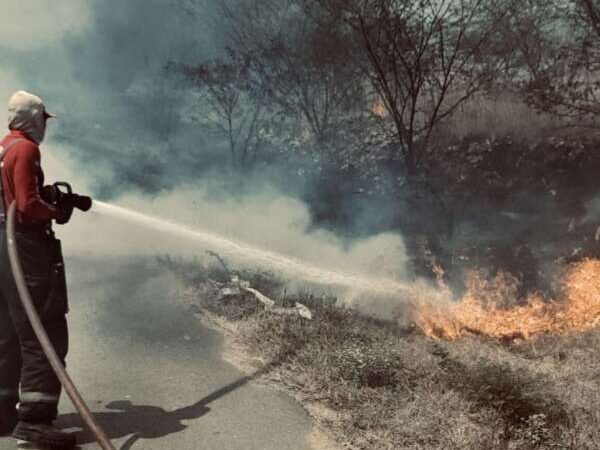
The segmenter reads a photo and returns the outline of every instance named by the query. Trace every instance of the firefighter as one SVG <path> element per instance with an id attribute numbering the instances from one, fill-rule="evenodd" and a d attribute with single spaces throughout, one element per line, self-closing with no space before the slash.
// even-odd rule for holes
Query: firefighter
<path id="1" fill-rule="evenodd" d="M 68 201 L 55 205 L 42 199 L 44 176 L 40 164 L 40 144 L 44 138 L 47 120 L 51 117 L 40 97 L 18 90 L 9 100 L 9 133 L 0 143 L 0 175 L 2 191 L 0 198 L 0 435 L 12 434 L 18 445 L 36 445 L 53 448 L 72 448 L 76 444 L 74 435 L 54 428 L 52 424 L 56 418 L 61 386 L 36 337 L 21 304 L 8 259 L 6 228 L 6 214 L 9 205 L 15 200 L 17 210 L 16 243 L 28 286 L 44 327 L 63 363 L 68 351 L 68 332 L 66 314 L 68 310 L 66 286 L 60 241 L 55 238 L 52 229 L 52 220 L 64 225 L 71 216 L 74 207 Z"/>

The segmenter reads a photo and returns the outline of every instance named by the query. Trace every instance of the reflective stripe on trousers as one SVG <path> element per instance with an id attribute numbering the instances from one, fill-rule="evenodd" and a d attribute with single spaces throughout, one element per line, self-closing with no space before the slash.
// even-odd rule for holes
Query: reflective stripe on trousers
<path id="1" fill-rule="evenodd" d="M 59 395 L 49 394 L 41 392 L 21 392 L 19 398 L 21 403 L 57 403 L 59 400 Z"/>
<path id="2" fill-rule="evenodd" d="M 55 420 L 58 412 L 57 408 L 61 386 L 41 347 L 37 338 L 22 308 L 8 258 L 6 234 L 6 229 L 0 225 L 0 389 L 17 391 L 11 398 L 5 397 L 1 403 L 11 405 L 20 402 L 18 409 L 19 420 L 34 423 L 48 423 Z M 64 361 L 68 348 L 68 329 L 65 315 L 67 308 L 66 288 L 63 269 L 56 266 L 63 261 L 59 241 L 45 234 L 34 232 L 18 232 L 16 237 L 21 257 L 21 262 L 36 309 L 39 313 L 45 329 L 61 360 Z"/>

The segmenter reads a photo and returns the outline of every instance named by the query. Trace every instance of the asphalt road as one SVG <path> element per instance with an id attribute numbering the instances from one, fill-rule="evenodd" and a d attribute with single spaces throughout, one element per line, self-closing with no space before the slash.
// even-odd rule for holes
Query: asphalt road
<path id="1" fill-rule="evenodd" d="M 205 450 L 305 450 L 312 449 L 308 438 L 311 431 L 311 422 L 300 406 L 285 395 L 252 383 L 250 378 L 221 360 L 221 339 L 217 334 L 201 327 L 197 319 L 183 306 L 174 300 L 176 281 L 149 260 L 73 260 L 67 260 L 71 310 L 69 314 L 71 348 L 68 359 L 69 371 L 117 449 Z M 84 427 L 66 398 L 62 398 L 58 423 L 62 428 L 79 429 Z M 99 448 L 88 433 L 79 430 L 78 435 L 81 449 Z M 11 439 L 0 439 L 0 450 L 14 449 L 15 445 Z"/>

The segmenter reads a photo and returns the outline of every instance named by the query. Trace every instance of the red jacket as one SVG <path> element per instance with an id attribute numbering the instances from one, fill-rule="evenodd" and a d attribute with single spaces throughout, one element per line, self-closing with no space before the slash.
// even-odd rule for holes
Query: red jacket
<path id="1" fill-rule="evenodd" d="M 44 175 L 40 164 L 41 160 L 39 148 L 35 142 L 28 138 L 26 134 L 20 131 L 13 130 L 0 142 L 0 146 L 7 147 L 14 139 L 23 139 L 10 148 L 4 159 L 4 164 L 1 171 L 1 180 L 4 191 L 4 198 L 7 211 L 11 203 L 16 199 L 17 214 L 19 223 L 27 225 L 43 225 L 60 216 L 59 210 L 41 199 L 40 192 L 44 182 Z"/>

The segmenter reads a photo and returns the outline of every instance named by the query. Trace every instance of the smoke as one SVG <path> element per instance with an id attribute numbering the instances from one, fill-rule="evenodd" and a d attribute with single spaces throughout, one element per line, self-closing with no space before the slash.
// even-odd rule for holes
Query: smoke
<path id="1" fill-rule="evenodd" d="M 1 72 L 14 73 L 19 88 L 32 91 L 44 98 L 49 108 L 62 118 L 49 129 L 48 143 L 60 143 L 61 156 L 77 163 L 93 180 L 90 184 L 96 194 L 110 199 L 132 189 L 155 193 L 194 179 L 205 169 L 216 151 L 204 144 L 202 134 L 192 126 L 181 125 L 178 115 L 179 92 L 165 75 L 164 66 L 171 61 L 200 62 L 218 50 L 214 35 L 203 29 L 202 22 L 189 20 L 177 1 L 130 0 L 126 2 L 97 0 L 64 0 L 57 6 L 54 2 L 38 0 L 24 5 L 11 0 L 7 6 L 3 5 L 3 19 L 9 26 L 1 31 L 0 48 Z M 6 99 L 17 86 L 2 80 L 0 84 L 0 98 Z"/>
<path id="2" fill-rule="evenodd" d="M 60 2 L 49 0 L 29 0 L 25 2 L 18 0 L 3 0 L 2 6 L 3 24 L 0 28 L 0 41 L 4 47 L 15 50 L 22 51 L 40 50 L 61 41 L 67 33 L 79 33 L 90 24 L 90 11 L 86 2 L 64 0 Z"/>
<path id="3" fill-rule="evenodd" d="M 133 196 L 125 196 L 119 201 L 120 205 L 185 226 L 189 229 L 224 237 L 245 246 L 280 254 L 314 268 L 343 274 L 364 274 L 372 277 L 398 279 L 405 278 L 405 251 L 402 239 L 395 234 L 383 234 L 346 245 L 331 232 L 313 228 L 309 231 L 310 215 L 306 205 L 296 199 L 269 191 L 241 197 L 217 200 L 206 188 L 195 186 L 179 189 L 175 192 L 162 195 L 151 200 Z M 151 227 L 145 228 L 142 222 L 119 221 L 112 217 L 93 212 L 75 217 L 69 227 L 64 249 L 66 254 L 77 256 L 110 256 L 172 254 L 204 258 L 206 251 L 221 251 L 222 245 L 209 239 L 198 240 L 168 232 L 167 227 L 159 232 Z M 242 251 L 236 253 L 228 250 L 224 256 L 237 267 L 244 266 L 271 270 L 286 277 L 295 276 L 300 282 L 305 280 L 302 273 L 292 273 L 267 255 L 259 260 Z"/>
<path id="4" fill-rule="evenodd" d="M 217 36 L 203 28 L 203 21 L 189 20 L 178 1 L 136 0 L 123 1 L 87 0 L 66 0 L 59 2 L 37 0 L 26 3 L 11 0 L 2 4 L 4 26 L 0 32 L 0 100 L 3 104 L 14 90 L 25 89 L 39 94 L 60 118 L 49 127 L 46 144 L 58 159 L 69 161 L 77 173 L 84 173 L 93 194 L 105 198 L 116 198 L 123 193 L 135 190 L 145 193 L 158 193 L 198 179 L 204 171 L 218 163 L 219 148 L 205 140 L 202 133 L 178 120 L 180 93 L 165 75 L 164 66 L 171 61 L 199 62 L 218 51 Z M 6 123 L 5 108 L 0 108 L 0 118 Z"/>
<path id="5" fill-rule="evenodd" d="M 48 181 L 67 180 L 78 191 L 153 215 L 285 255 L 328 270 L 399 279 L 406 278 L 406 254 L 402 238 L 394 234 L 381 234 L 357 241 L 345 241 L 334 233 L 314 226 L 309 208 L 295 196 L 281 193 L 262 178 L 260 183 L 247 179 L 243 193 L 232 194 L 224 188 L 228 156 L 221 145 L 179 117 L 185 94 L 163 69 L 168 62 L 199 63 L 221 51 L 219 33 L 201 21 L 188 19 L 178 2 L 151 0 L 108 1 L 104 0 L 64 0 L 59 3 L 39 0 L 24 5 L 14 0 L 7 7 L 3 5 L 4 22 L 11 25 L 0 32 L 0 99 L 6 99 L 16 89 L 25 89 L 40 95 L 60 118 L 49 125 L 47 140 L 42 144 L 43 165 Z M 67 257 L 115 257 L 166 254 L 204 258 L 207 248 L 186 240 L 91 212 L 86 214 L 76 212 L 69 226 L 56 228 Z M 4 108 L 0 108 L 0 119 L 6 123 Z M 32 30 L 23 37 L 22 28 Z"/>

